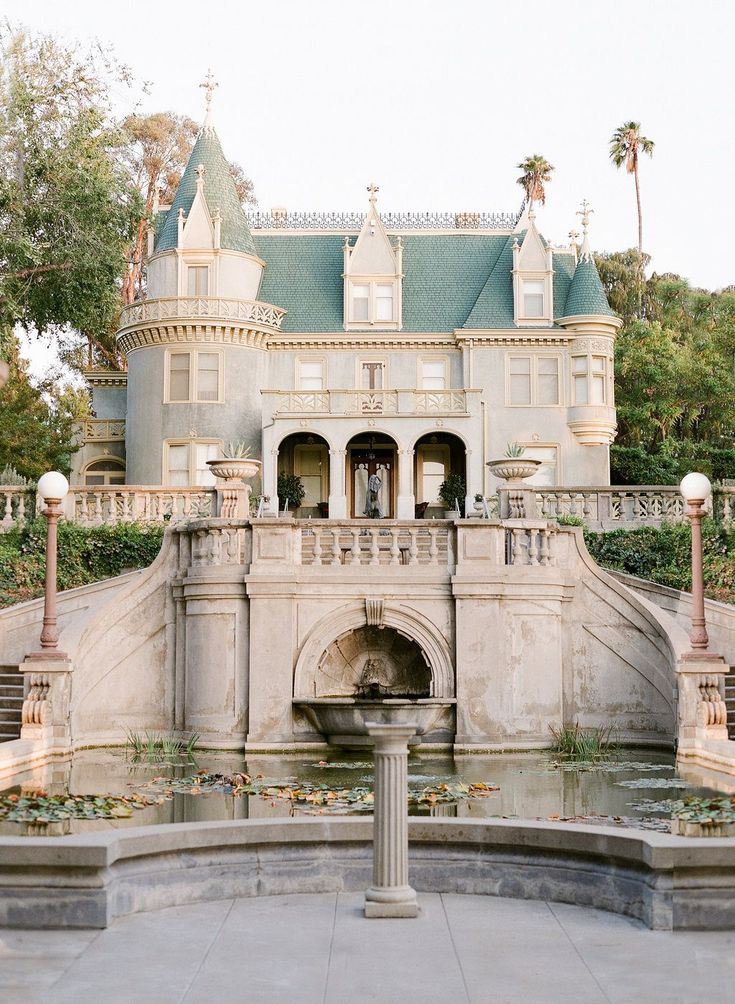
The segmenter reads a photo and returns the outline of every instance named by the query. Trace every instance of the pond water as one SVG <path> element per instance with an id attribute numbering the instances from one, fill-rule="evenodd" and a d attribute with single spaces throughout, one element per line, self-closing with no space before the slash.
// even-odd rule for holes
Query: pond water
<path id="1" fill-rule="evenodd" d="M 324 755 L 262 755 L 246 757 L 230 753 L 196 753 L 194 761 L 161 762 L 133 761 L 124 750 L 87 750 L 16 777 L 0 794 L 21 797 L 41 789 L 51 795 L 141 795 L 162 800 L 121 819 L 69 819 L 38 825 L 0 819 L 0 835 L 99 832 L 110 828 L 179 822 L 287 817 L 292 815 L 370 812 L 369 797 L 359 797 L 373 787 L 373 766 L 365 754 L 347 754 L 336 750 Z M 459 800 L 428 802 L 410 805 L 411 814 L 438 816 L 536 818 L 667 829 L 670 816 L 669 800 L 691 795 L 716 795 L 701 776 L 677 772 L 672 753 L 647 750 L 628 750 L 591 764 L 560 761 L 549 752 L 460 756 L 414 753 L 409 756 L 409 789 L 416 794 L 443 784 L 460 793 Z M 243 772 L 257 780 L 257 786 L 280 785 L 279 794 L 240 794 L 180 783 L 201 771 L 211 775 Z M 295 802 L 282 794 L 284 787 L 358 792 L 354 803 L 322 806 Z M 478 797 L 466 797 L 459 786 L 481 783 L 498 789 Z"/>

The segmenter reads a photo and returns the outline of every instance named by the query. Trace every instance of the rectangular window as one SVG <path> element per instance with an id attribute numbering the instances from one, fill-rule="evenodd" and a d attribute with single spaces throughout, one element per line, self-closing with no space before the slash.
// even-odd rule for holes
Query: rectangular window
<path id="1" fill-rule="evenodd" d="M 190 296 L 208 296 L 208 282 L 209 266 L 204 266 L 189 266 L 187 270 L 187 294 Z"/>
<path id="2" fill-rule="evenodd" d="M 169 355 L 169 391 L 168 400 L 172 402 L 186 402 L 190 400 L 190 352 L 176 352 Z"/>
<path id="3" fill-rule="evenodd" d="M 603 405 L 606 403 L 607 361 L 604 356 L 592 356 L 591 377 L 591 389 L 590 402 L 594 405 Z"/>
<path id="4" fill-rule="evenodd" d="M 174 486 L 179 486 L 183 487 L 189 485 L 189 444 L 179 444 L 177 445 L 169 445 L 168 452 L 168 484 Z"/>
<path id="5" fill-rule="evenodd" d="M 510 405 L 531 405 L 531 356 L 525 357 L 511 357 L 509 361 L 510 393 Z"/>
<path id="6" fill-rule="evenodd" d="M 197 401 L 217 401 L 219 397 L 219 367 L 220 357 L 218 353 L 197 352 Z"/>
<path id="7" fill-rule="evenodd" d="M 165 401 L 169 403 L 184 402 L 216 402 L 222 400 L 222 353 L 193 350 L 187 352 L 171 351 L 168 356 L 168 386 Z"/>
<path id="8" fill-rule="evenodd" d="M 436 360 L 429 359 L 421 360 L 421 389 L 426 390 L 444 390 L 446 386 L 446 370 L 445 361 L 440 359 Z"/>
<path id="9" fill-rule="evenodd" d="M 536 358 L 537 368 L 537 388 L 536 403 L 540 405 L 559 405 L 559 358 L 552 356 L 540 356 Z"/>
<path id="10" fill-rule="evenodd" d="M 298 365 L 298 389 L 308 391 L 320 391 L 324 389 L 324 364 L 323 360 L 299 360 Z"/>
<path id="11" fill-rule="evenodd" d="M 542 318 L 545 316 L 544 305 L 544 288 L 545 284 L 543 280 L 523 280 L 523 317 L 532 319 L 537 318 Z"/>
<path id="12" fill-rule="evenodd" d="M 360 389 L 365 390 L 380 390 L 384 389 L 384 374 L 385 364 L 381 361 L 363 361 L 361 364 L 361 372 Z"/>
<path id="13" fill-rule="evenodd" d="M 216 480 L 206 462 L 221 455 L 221 446 L 219 442 L 191 440 L 168 443 L 164 446 L 165 475 L 167 484 L 176 487 L 198 486 L 213 486 Z"/>
<path id="14" fill-rule="evenodd" d="M 574 398 L 575 405 L 585 405 L 589 403 L 588 384 L 588 356 L 572 356 L 572 375 Z"/>
<path id="15" fill-rule="evenodd" d="M 352 321 L 369 321 L 369 297 L 370 289 L 367 284 L 363 285 L 354 284 L 351 288 L 352 290 Z"/>
<path id="16" fill-rule="evenodd" d="M 524 484 L 543 486 L 554 486 L 558 484 L 558 446 L 543 446 L 533 443 L 524 443 L 525 451 L 524 456 L 530 459 L 541 461 L 541 465 L 531 477 L 524 480 Z"/>
<path id="17" fill-rule="evenodd" d="M 375 291 L 375 319 L 378 321 L 393 321 L 393 284 L 376 284 Z"/>

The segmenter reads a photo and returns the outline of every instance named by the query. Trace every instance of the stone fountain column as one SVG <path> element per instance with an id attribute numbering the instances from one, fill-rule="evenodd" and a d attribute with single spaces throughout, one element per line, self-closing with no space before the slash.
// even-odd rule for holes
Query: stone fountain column
<path id="1" fill-rule="evenodd" d="M 385 917 L 394 918 L 417 917 L 418 911 L 415 891 L 408 883 L 408 847 L 407 772 L 408 740 L 416 733 L 416 724 L 383 724 L 366 722 L 366 728 L 374 743 L 374 767 L 375 781 L 372 885 L 365 893 L 365 916 L 369 918 Z"/>

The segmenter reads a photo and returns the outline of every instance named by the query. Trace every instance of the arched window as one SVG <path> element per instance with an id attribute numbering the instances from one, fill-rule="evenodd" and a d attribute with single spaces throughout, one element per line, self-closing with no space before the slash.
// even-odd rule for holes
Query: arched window
<path id="1" fill-rule="evenodd" d="M 122 459 L 110 457 L 90 462 L 84 470 L 84 484 L 88 486 L 109 485 L 120 485 L 125 483 L 125 464 Z"/>

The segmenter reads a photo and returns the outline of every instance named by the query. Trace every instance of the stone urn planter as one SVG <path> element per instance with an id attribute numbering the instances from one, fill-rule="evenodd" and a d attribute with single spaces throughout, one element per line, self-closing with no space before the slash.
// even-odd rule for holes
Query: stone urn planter
<path id="1" fill-rule="evenodd" d="M 516 458 L 506 458 L 488 461 L 486 464 L 494 476 L 511 484 L 517 484 L 534 475 L 543 461 L 522 457 Z"/>
<path id="2" fill-rule="evenodd" d="M 220 480 L 231 483 L 238 482 L 257 476 L 261 469 L 261 462 L 250 458 L 221 458 L 214 460 L 210 460 L 206 462 L 213 474 Z"/>

